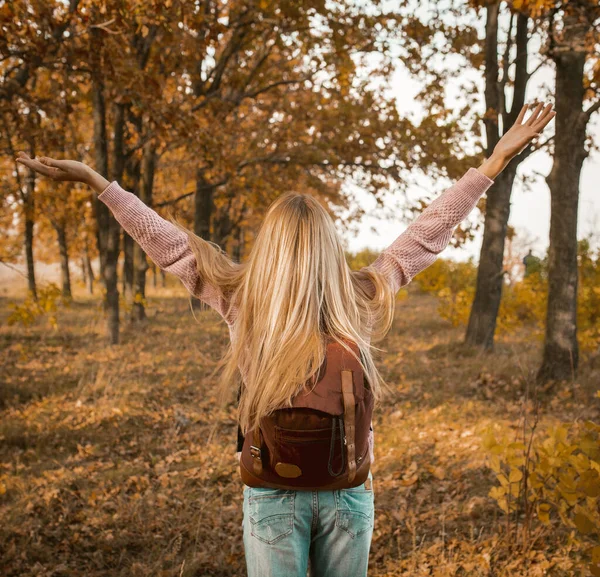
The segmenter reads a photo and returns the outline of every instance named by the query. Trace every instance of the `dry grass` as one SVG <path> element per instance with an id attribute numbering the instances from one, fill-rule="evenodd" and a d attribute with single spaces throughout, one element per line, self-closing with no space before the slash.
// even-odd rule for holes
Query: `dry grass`
<path id="1" fill-rule="evenodd" d="M 181 291 L 157 290 L 150 297 L 149 321 L 142 327 L 126 326 L 120 347 L 106 347 L 99 301 L 82 298 L 59 316 L 60 330 L 55 333 L 42 322 L 29 329 L 6 326 L 7 298 L 0 299 L 0 361 L 2 368 L 0 396 L 0 566 L 5 576 L 228 576 L 245 574 L 242 543 L 241 486 L 235 456 L 236 429 L 233 406 L 216 411 L 211 371 L 227 344 L 227 328 L 214 311 L 197 313 L 197 324 Z M 374 425 L 376 460 L 373 467 L 377 514 L 370 563 L 372 576 L 469 575 L 570 575 L 578 552 L 569 550 L 564 534 L 543 532 L 526 548 L 518 548 L 504 535 L 503 514 L 486 494 L 494 481 L 480 446 L 480 434 L 489 423 L 519 435 L 525 391 L 539 362 L 540 343 L 528 340 L 526 331 L 500 341 L 493 356 L 462 350 L 462 332 L 437 317 L 435 298 L 414 294 L 399 303 L 395 326 L 381 346 L 387 350 L 379 366 L 395 393 L 378 410 Z M 577 382 L 539 393 L 541 426 L 560 420 L 599 419 L 599 406 L 592 398 L 599 374 L 584 362 Z"/>

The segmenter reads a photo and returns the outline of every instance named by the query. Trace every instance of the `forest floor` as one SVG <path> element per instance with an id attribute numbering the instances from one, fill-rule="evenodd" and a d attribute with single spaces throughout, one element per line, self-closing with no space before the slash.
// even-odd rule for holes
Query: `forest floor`
<path id="1" fill-rule="evenodd" d="M 74 303 L 58 314 L 58 331 L 43 320 L 28 328 L 6 325 L 11 298 L 0 298 L 0 573 L 5 577 L 128 576 L 245 576 L 242 537 L 242 487 L 235 455 L 235 408 L 216 409 L 215 380 L 209 375 L 228 344 L 227 326 L 213 310 L 191 313 L 188 300 L 180 289 L 154 289 L 149 296 L 148 321 L 141 326 L 124 326 L 120 346 L 107 347 L 100 301 L 78 294 Z M 578 380 L 536 392 L 533 378 L 540 359 L 541 343 L 526 330 L 499 339 L 493 355 L 462 348 L 463 328 L 454 328 L 438 316 L 436 298 L 411 291 L 408 298 L 398 301 L 394 326 L 380 346 L 385 350 L 378 365 L 393 393 L 378 407 L 374 418 L 375 460 L 373 467 L 376 515 L 369 565 L 371 576 L 471 576 L 574 575 L 579 553 L 562 530 L 537 524 L 527 540 L 506 531 L 515 526 L 487 493 L 498 482 L 487 465 L 481 437 L 489 426 L 518 440 L 523 433 L 526 398 L 538 400 L 539 430 L 563 421 L 600 420 L 600 401 L 596 396 L 600 367 L 583 358 Z"/>

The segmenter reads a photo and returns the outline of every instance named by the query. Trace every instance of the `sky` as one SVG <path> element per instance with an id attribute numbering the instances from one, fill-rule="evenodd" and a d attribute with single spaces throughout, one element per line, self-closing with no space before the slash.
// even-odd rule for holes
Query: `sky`
<path id="1" fill-rule="evenodd" d="M 549 240 L 550 212 L 550 193 L 544 178 L 550 171 L 553 159 L 545 152 L 537 151 L 520 165 L 512 195 L 509 224 L 517 230 L 516 248 L 525 254 L 528 248 L 541 257 L 546 254 Z M 584 162 L 580 184 L 578 239 L 594 234 L 593 244 L 600 247 L 600 154 L 592 152 Z M 359 233 L 341 232 L 349 251 L 353 252 L 366 248 L 383 251 L 409 224 L 398 210 L 399 219 L 387 219 L 385 215 L 373 214 L 365 216 L 355 228 Z M 422 116 L 420 105 L 413 99 L 419 90 L 419 84 L 404 70 L 398 69 L 391 80 L 392 90 L 400 113 L 418 121 Z M 534 74 L 528 85 L 525 102 L 531 102 L 543 97 L 545 86 L 553 86 L 554 73 L 551 67 L 544 67 Z M 459 249 L 449 247 L 442 253 L 442 257 L 465 260 L 471 257 L 478 261 L 481 245 L 483 226 L 474 239 Z M 409 187 L 408 198 L 414 200 L 424 196 L 424 191 L 429 191 L 431 195 L 442 192 L 452 181 L 442 183 L 420 178 L 418 186 Z M 372 214 L 377 204 L 371 194 L 348 184 L 361 207 Z M 588 127 L 588 134 L 593 134 L 595 142 L 600 143 L 600 112 L 595 112 Z M 455 85 L 446 86 L 447 102 L 451 107 L 458 103 L 460 96 L 457 91 L 461 78 L 460 74 Z M 402 207 L 407 204 L 404 195 L 391 193 L 387 196 L 386 205 Z M 529 191 L 524 191 L 519 176 L 531 177 L 539 173 Z M 549 136 L 554 133 L 553 121 L 546 128 L 544 134 Z M 482 91 L 484 83 L 479 74 L 470 78 L 478 79 Z M 469 218 L 477 218 L 478 213 L 476 209 Z M 536 63 L 529 65 L 530 71 Z M 483 222 L 483 214 L 478 217 Z"/>

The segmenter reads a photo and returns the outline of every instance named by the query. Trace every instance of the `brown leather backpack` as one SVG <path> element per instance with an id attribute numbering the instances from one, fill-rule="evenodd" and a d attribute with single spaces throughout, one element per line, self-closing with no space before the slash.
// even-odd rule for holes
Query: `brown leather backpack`
<path id="1" fill-rule="evenodd" d="M 370 467 L 368 439 L 373 409 L 373 397 L 359 362 L 338 343 L 328 338 L 326 357 L 315 379 L 311 379 L 302 391 L 293 398 L 291 407 L 279 409 L 261 420 L 260 426 L 248 432 L 245 436 L 240 459 L 241 480 L 248 486 L 300 490 L 331 490 L 358 486 L 366 481 Z M 346 341 L 358 356 L 359 349 L 356 343 Z"/>

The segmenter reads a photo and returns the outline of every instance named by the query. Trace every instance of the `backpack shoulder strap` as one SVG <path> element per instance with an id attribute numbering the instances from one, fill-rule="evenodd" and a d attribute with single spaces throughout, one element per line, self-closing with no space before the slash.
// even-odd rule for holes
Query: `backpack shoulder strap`
<path id="1" fill-rule="evenodd" d="M 345 443 L 347 448 L 348 466 L 348 482 L 353 482 L 356 472 L 355 435 L 355 399 L 353 387 L 353 373 L 349 370 L 341 370 L 343 400 L 344 406 L 344 417 Z"/>

